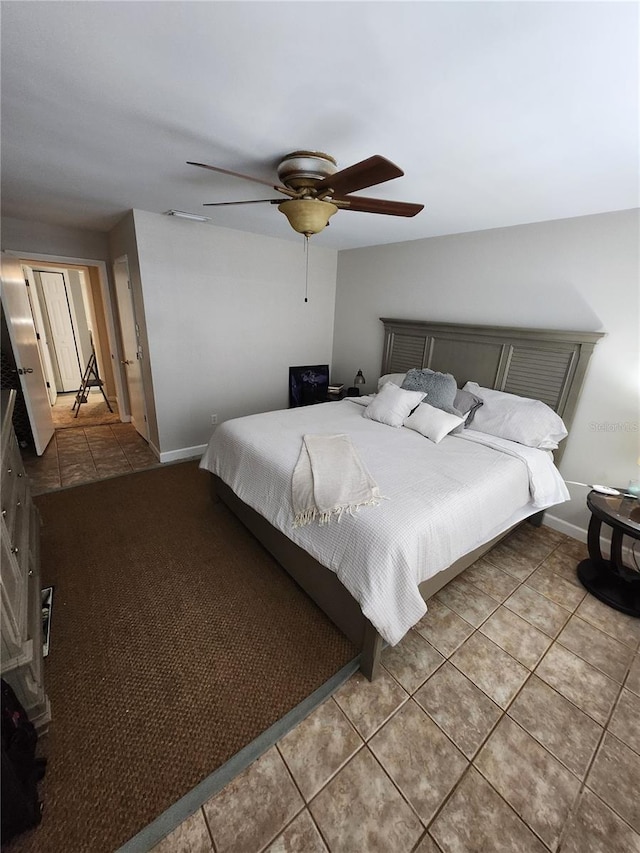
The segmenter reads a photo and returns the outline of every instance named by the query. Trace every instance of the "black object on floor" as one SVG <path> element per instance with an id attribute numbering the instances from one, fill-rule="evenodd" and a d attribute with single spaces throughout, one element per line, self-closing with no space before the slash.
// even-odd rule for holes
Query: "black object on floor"
<path id="1" fill-rule="evenodd" d="M 46 760 L 35 758 L 37 738 L 35 729 L 10 685 L 1 679 L 1 831 L 3 843 L 19 833 L 40 823 L 42 810 L 38 794 L 37 783 L 44 775 Z"/>

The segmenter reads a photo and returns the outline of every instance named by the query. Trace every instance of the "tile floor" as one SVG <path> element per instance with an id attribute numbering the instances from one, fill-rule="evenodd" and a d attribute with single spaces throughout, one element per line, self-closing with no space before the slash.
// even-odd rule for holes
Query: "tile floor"
<path id="1" fill-rule="evenodd" d="M 586 555 L 586 546 L 548 528 L 524 525 L 437 594 L 421 622 L 395 647 L 384 650 L 382 672 L 372 684 L 358 674 L 153 849 L 154 853 L 497 853 L 640 853 L 640 621 L 608 608 L 583 590 L 575 574 L 576 563 Z M 156 465 L 157 461 L 131 424 L 117 424 L 59 430 L 43 457 L 24 460 L 35 494 Z"/>
<path id="2" fill-rule="evenodd" d="M 23 452 L 24 465 L 30 480 L 32 494 L 36 495 L 63 487 L 77 485 L 154 466 L 160 463 L 147 444 L 130 423 L 113 423 L 107 425 L 57 429 L 44 454 L 39 458 L 33 453 Z"/>
<path id="3" fill-rule="evenodd" d="M 640 621 L 609 608 L 585 592 L 575 575 L 575 564 L 586 555 L 586 546 L 548 528 L 524 525 L 440 592 L 429 604 L 429 612 L 398 646 L 384 651 L 382 672 L 372 684 L 358 674 L 153 849 L 153 853 L 508 853 L 640 853 Z"/>

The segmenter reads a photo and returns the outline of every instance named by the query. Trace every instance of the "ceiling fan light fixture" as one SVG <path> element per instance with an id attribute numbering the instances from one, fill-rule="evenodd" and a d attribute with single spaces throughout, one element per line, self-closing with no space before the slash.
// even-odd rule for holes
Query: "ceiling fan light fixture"
<path id="1" fill-rule="evenodd" d="M 311 198 L 286 200 L 278 205 L 278 209 L 286 216 L 291 226 L 295 231 L 308 237 L 321 231 L 327 226 L 329 219 L 339 209 L 336 205 L 329 202 Z"/>

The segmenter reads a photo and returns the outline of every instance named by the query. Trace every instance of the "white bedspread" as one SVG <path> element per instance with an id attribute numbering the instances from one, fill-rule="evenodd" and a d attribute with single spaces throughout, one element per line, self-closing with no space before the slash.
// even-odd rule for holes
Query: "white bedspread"
<path id="1" fill-rule="evenodd" d="M 335 572 L 384 639 L 394 645 L 426 613 L 426 606 L 417 585 L 501 532 L 519 518 L 568 499 L 568 492 L 548 453 L 467 430 L 459 436 L 448 436 L 436 445 L 413 430 L 390 427 L 362 417 L 362 407 L 348 400 L 244 417 L 225 422 L 217 428 L 202 459 L 200 466 L 218 475 L 245 502 L 327 568 Z M 357 515 L 344 515 L 339 523 L 294 527 L 290 485 L 304 434 L 346 433 L 385 498 L 379 506 L 361 508 Z"/>

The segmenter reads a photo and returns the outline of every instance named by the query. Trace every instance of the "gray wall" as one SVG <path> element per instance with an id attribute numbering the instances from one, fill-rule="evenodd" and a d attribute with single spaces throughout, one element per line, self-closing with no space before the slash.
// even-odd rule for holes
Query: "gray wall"
<path id="1" fill-rule="evenodd" d="M 309 260 L 309 302 L 304 303 L 305 275 L 303 244 L 238 231 L 137 210 L 133 212 L 150 360 L 152 365 L 159 444 L 163 459 L 206 444 L 212 434 L 211 415 L 217 413 L 219 422 L 236 416 L 288 407 L 288 366 L 309 363 L 330 363 L 332 352 L 337 252 L 314 247 L 311 240 Z"/>
<path id="2" fill-rule="evenodd" d="M 414 318 L 441 321 L 605 331 L 607 335 L 596 347 L 561 466 L 565 479 L 625 486 L 638 475 L 639 450 L 639 273 L 638 250 L 639 219 L 637 210 L 563 220 L 345 251 L 339 253 L 333 360 L 335 372 L 350 378 L 358 367 L 363 369 L 369 390 L 373 390 L 380 371 L 383 331 L 379 317 Z M 573 501 L 553 509 L 549 514 L 562 520 L 568 533 L 572 524 L 584 530 L 589 516 L 584 504 L 586 489 L 571 486 Z"/>

